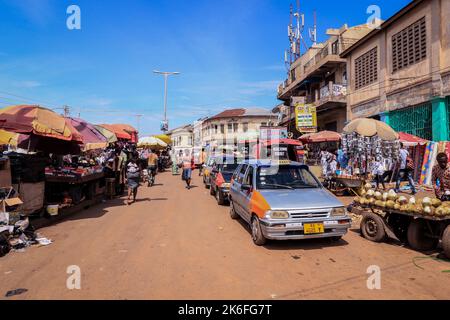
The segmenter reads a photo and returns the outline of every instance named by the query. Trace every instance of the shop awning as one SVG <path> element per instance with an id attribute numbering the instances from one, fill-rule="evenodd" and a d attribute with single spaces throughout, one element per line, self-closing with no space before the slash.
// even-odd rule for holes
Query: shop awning
<path id="1" fill-rule="evenodd" d="M 101 124 L 100 126 L 114 133 L 117 138 L 118 139 L 131 141 L 132 137 L 129 133 L 124 131 L 120 128 L 113 125 L 105 124 Z"/>
<path id="2" fill-rule="evenodd" d="M 100 133 L 106 138 L 108 143 L 113 143 L 117 141 L 118 140 L 116 136 L 113 131 L 109 130 L 106 128 L 99 125 L 94 125 L 95 129 Z"/>

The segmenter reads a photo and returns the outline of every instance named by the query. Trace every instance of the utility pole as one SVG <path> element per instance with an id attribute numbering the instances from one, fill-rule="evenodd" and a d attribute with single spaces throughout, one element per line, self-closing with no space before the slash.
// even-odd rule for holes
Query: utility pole
<path id="1" fill-rule="evenodd" d="M 65 105 L 63 109 L 64 111 L 64 117 L 66 117 L 66 118 L 70 116 L 70 107 L 66 105 Z"/>
<path id="2" fill-rule="evenodd" d="M 163 75 L 164 77 L 165 82 L 164 89 L 164 122 L 162 127 L 162 131 L 165 132 L 169 131 L 168 130 L 167 111 L 167 101 L 168 81 L 168 77 L 172 75 L 178 75 L 181 73 L 179 72 L 166 72 L 156 71 L 157 70 L 153 71 L 155 74 Z"/>

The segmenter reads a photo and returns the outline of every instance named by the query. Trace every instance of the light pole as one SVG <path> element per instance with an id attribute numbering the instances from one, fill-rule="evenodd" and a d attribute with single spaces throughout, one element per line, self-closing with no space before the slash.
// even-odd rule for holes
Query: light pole
<path id="1" fill-rule="evenodd" d="M 163 75 L 164 77 L 165 82 L 164 91 L 164 126 L 163 130 L 164 132 L 168 130 L 167 125 L 167 101 L 168 81 L 168 77 L 171 75 L 178 75 L 181 73 L 179 72 L 163 72 L 155 70 L 153 72 L 156 74 Z"/>

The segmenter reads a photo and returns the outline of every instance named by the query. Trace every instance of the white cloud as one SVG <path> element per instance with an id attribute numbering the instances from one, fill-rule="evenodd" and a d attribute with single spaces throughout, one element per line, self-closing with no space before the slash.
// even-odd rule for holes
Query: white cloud
<path id="1" fill-rule="evenodd" d="M 20 88 L 33 88 L 40 87 L 43 85 L 40 82 L 36 81 L 18 81 L 13 83 L 14 86 Z"/>
<path id="2" fill-rule="evenodd" d="M 273 80 L 269 81 L 265 81 L 253 82 L 243 83 L 241 84 L 241 88 L 238 92 L 241 94 L 246 95 L 255 95 L 276 94 L 278 85 L 281 83 L 279 80 Z"/>

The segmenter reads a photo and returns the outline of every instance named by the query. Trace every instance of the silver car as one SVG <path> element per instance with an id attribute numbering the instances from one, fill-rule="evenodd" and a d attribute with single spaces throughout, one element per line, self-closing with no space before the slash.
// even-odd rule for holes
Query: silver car
<path id="1" fill-rule="evenodd" d="M 249 160 L 240 164 L 234 173 L 231 184 L 230 196 L 230 203 L 231 207 L 230 214 L 233 219 L 243 218 L 251 227 L 253 241 L 258 245 L 264 245 L 268 239 L 273 240 L 305 239 L 310 238 L 330 238 L 338 240 L 347 233 L 351 225 L 351 219 L 348 215 L 345 207 L 337 198 L 324 188 L 315 176 L 309 171 L 308 167 L 299 163 L 287 161 L 255 160 Z"/>

